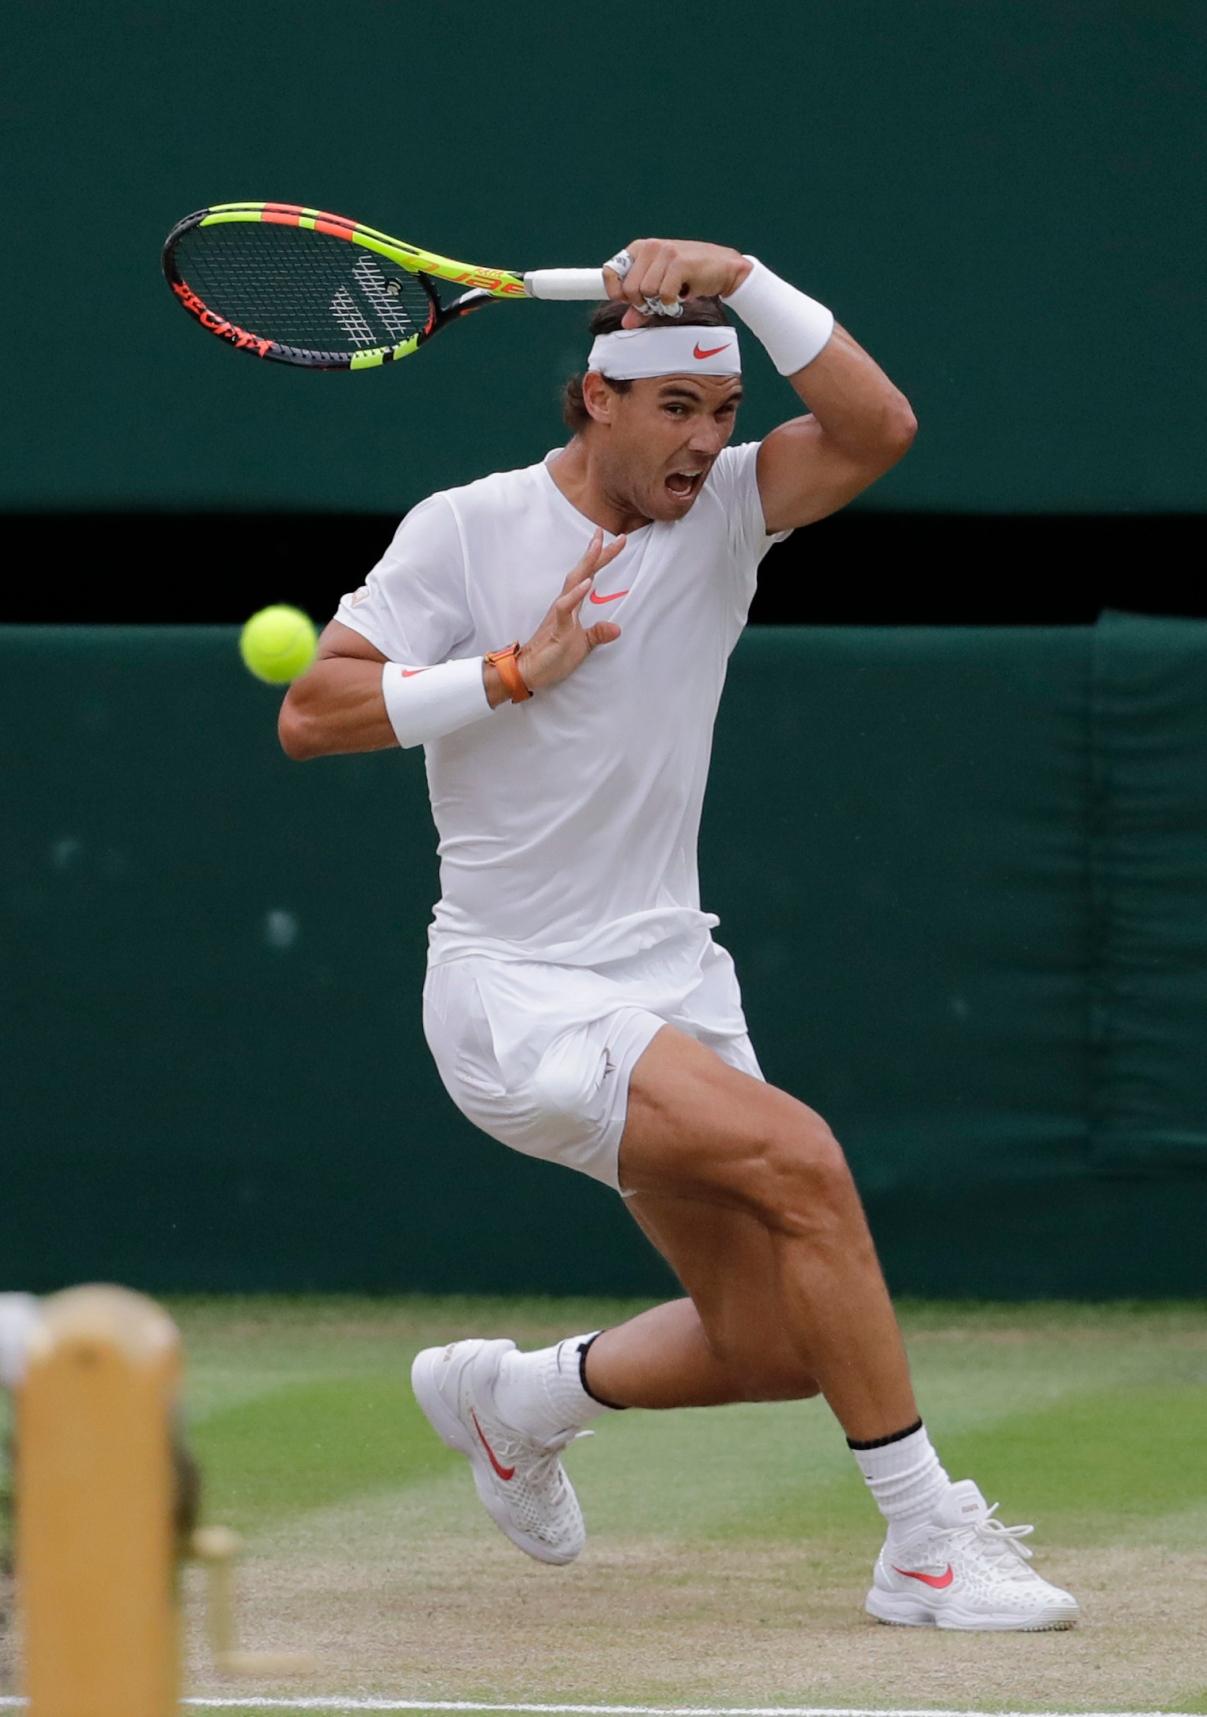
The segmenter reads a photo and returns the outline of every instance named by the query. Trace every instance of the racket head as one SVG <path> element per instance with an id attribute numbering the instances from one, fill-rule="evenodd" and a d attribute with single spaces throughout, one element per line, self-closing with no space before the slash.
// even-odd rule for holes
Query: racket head
<path id="1" fill-rule="evenodd" d="M 341 216 L 289 203 L 222 204 L 194 212 L 175 225 L 163 244 L 162 265 L 166 280 L 181 306 L 210 332 L 253 356 L 313 369 L 368 369 L 411 355 L 446 324 L 498 297 L 524 297 L 523 277 L 508 271 L 479 269 L 427 252 Z M 450 304 L 441 304 L 431 276 L 459 281 L 470 288 Z"/>

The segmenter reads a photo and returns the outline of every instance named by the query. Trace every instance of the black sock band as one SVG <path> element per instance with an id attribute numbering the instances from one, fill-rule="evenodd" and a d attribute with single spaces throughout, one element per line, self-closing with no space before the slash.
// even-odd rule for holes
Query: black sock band
<path id="1" fill-rule="evenodd" d="M 586 1357 L 591 1346 L 604 1331 L 598 1331 L 586 1341 L 579 1344 L 578 1349 L 579 1376 L 581 1385 L 584 1391 L 590 1398 L 606 1408 L 617 1411 L 628 1410 L 619 1404 L 607 1400 L 595 1392 L 588 1381 L 586 1369 Z"/>
<path id="2" fill-rule="evenodd" d="M 847 1438 L 847 1446 L 854 1451 L 865 1451 L 884 1447 L 913 1435 L 923 1428 L 923 1422 L 920 1418 L 905 1429 L 883 1437 L 869 1441 L 858 1441 Z"/>

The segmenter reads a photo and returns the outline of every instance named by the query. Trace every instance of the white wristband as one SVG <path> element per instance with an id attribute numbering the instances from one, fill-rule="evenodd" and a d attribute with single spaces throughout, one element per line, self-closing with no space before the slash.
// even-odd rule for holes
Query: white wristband
<path id="1" fill-rule="evenodd" d="M 482 656 L 419 668 L 388 662 L 383 666 L 382 691 L 387 713 L 400 746 L 408 749 L 461 729 L 492 712 L 484 684 Z"/>
<path id="2" fill-rule="evenodd" d="M 753 268 L 733 293 L 723 298 L 761 341 L 780 374 L 789 377 L 813 361 L 829 341 L 835 324 L 832 312 L 776 275 L 752 256 L 748 256 Z"/>

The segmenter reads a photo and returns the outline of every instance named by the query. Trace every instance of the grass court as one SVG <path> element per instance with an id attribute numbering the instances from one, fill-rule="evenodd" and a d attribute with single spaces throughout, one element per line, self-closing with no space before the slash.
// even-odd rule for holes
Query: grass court
<path id="1" fill-rule="evenodd" d="M 204 1517 L 243 1533 L 241 1644 L 254 1649 L 316 1651 L 322 1667 L 301 1679 L 241 1682 L 214 1673 L 203 1640 L 201 1571 L 185 1573 L 189 1708 L 236 1712 L 501 1710 L 620 1706 L 684 1710 L 1207 1713 L 1207 1314 L 1204 1303 L 1134 1306 L 909 1304 L 902 1308 L 923 1409 L 950 1474 L 974 1477 L 1008 1523 L 1033 1522 L 1039 1570 L 1079 1596 L 1085 1620 L 1071 1633 L 991 1636 L 879 1627 L 861 1611 L 880 1526 L 835 1424 L 819 1402 L 613 1416 L 568 1454 L 591 1534 L 582 1559 L 564 1570 L 536 1565 L 507 1544 L 477 1504 L 465 1463 L 437 1442 L 405 1381 L 415 1350 L 465 1334 L 510 1335 L 529 1346 L 639 1310 L 631 1302 L 455 1299 L 179 1301 L 171 1306 L 185 1337 L 187 1423 L 206 1475 Z M 10 1643 L 0 1682 L 6 1705 L 15 1704 Z"/>

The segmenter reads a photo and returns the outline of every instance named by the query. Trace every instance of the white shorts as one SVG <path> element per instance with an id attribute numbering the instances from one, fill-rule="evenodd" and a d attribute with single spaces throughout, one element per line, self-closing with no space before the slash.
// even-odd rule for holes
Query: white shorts
<path id="1" fill-rule="evenodd" d="M 514 961 L 469 955 L 430 967 L 424 989 L 424 1031 L 441 1078 L 457 1107 L 481 1130 L 519 1152 L 570 1166 L 619 1190 L 618 1153 L 626 1118 L 629 1081 L 634 1065 L 659 1029 L 669 1023 L 698 1040 L 741 1071 L 763 1078 L 747 1033 L 734 966 L 728 953 L 709 939 L 684 938 L 596 968 Z"/>

